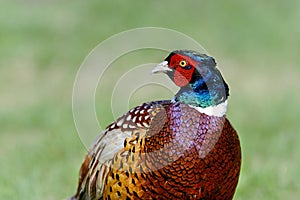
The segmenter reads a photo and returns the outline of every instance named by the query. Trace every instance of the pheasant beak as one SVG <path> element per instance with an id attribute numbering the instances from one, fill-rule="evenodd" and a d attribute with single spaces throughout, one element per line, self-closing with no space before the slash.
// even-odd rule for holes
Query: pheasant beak
<path id="1" fill-rule="evenodd" d="M 152 70 L 153 75 L 154 73 L 158 73 L 162 72 L 165 73 L 169 71 L 172 71 L 172 69 L 170 69 L 168 65 L 168 61 L 164 61 L 160 63 Z"/>

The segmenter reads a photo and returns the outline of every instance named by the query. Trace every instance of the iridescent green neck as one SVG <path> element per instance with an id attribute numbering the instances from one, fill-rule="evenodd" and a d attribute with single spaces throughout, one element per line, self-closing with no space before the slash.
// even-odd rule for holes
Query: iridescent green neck
<path id="1" fill-rule="evenodd" d="M 222 77 L 216 76 L 211 76 L 213 77 L 209 77 L 197 79 L 186 86 L 181 88 L 177 94 L 175 96 L 174 100 L 177 101 L 194 106 L 199 107 L 205 108 L 211 106 L 216 106 L 226 101 L 228 96 L 229 96 L 229 90 L 227 85 L 223 79 Z"/>

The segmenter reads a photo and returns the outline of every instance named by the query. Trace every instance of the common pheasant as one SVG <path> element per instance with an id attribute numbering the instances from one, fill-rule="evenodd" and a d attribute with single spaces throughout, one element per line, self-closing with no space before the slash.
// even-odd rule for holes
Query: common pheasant
<path id="1" fill-rule="evenodd" d="M 122 199 L 207 199 L 222 199 L 227 200 L 233 198 L 239 177 L 241 161 L 241 151 L 238 135 L 226 117 L 227 100 L 229 95 L 229 89 L 216 65 L 214 58 L 191 50 L 177 50 L 170 53 L 164 61 L 157 65 L 152 73 L 165 72 L 169 77 L 180 89 L 172 100 L 156 101 L 145 103 L 132 109 L 109 125 L 94 143 L 86 156 L 81 168 L 77 192 L 71 199 L 75 200 Z"/>

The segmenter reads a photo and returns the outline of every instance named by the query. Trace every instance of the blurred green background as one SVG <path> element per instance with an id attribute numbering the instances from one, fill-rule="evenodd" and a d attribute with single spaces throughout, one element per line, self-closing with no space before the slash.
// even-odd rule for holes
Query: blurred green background
<path id="1" fill-rule="evenodd" d="M 45 0 L 37 1 L 32 0 L 24 1 L 1 1 L 0 12 L 0 167 L 0 199 L 62 199 L 71 195 L 75 192 L 80 164 L 86 152 L 76 132 L 72 114 L 72 89 L 77 71 L 87 54 L 100 42 L 114 34 L 136 27 L 156 26 L 174 29 L 189 35 L 203 45 L 217 60 L 219 66 L 231 88 L 231 92 L 228 116 L 239 133 L 243 152 L 242 170 L 235 199 L 297 199 L 300 195 L 300 129 L 299 125 L 300 109 L 299 103 L 300 97 L 300 1 L 296 0 L 278 1 L 240 1 L 236 0 L 220 1 L 146 1 L 126 1 L 102 2 L 94 0 L 88 1 Z M 114 120 L 111 114 L 102 116 L 98 112 L 99 118 L 104 125 Z M 110 102 L 104 101 L 97 97 L 97 107 L 108 107 Z M 135 99 L 135 103 L 142 103 Z"/>

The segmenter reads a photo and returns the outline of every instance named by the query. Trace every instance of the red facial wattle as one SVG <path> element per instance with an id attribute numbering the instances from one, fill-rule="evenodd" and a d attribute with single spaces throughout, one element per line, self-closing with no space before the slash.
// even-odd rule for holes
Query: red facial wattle
<path id="1" fill-rule="evenodd" d="M 184 69 L 180 67 L 177 67 L 174 73 L 174 82 L 177 86 L 182 87 L 187 85 L 191 80 L 194 70 L 193 66 L 191 69 L 187 70 Z"/>
<path id="2" fill-rule="evenodd" d="M 191 81 L 193 73 L 194 73 L 195 67 L 197 64 L 195 61 L 190 58 L 189 57 L 176 54 L 175 55 L 171 57 L 169 65 L 169 67 L 175 70 L 174 73 L 174 80 L 173 80 L 176 85 L 180 87 L 186 86 Z M 187 63 L 186 64 L 185 66 L 181 66 L 179 63 L 183 61 Z"/>

